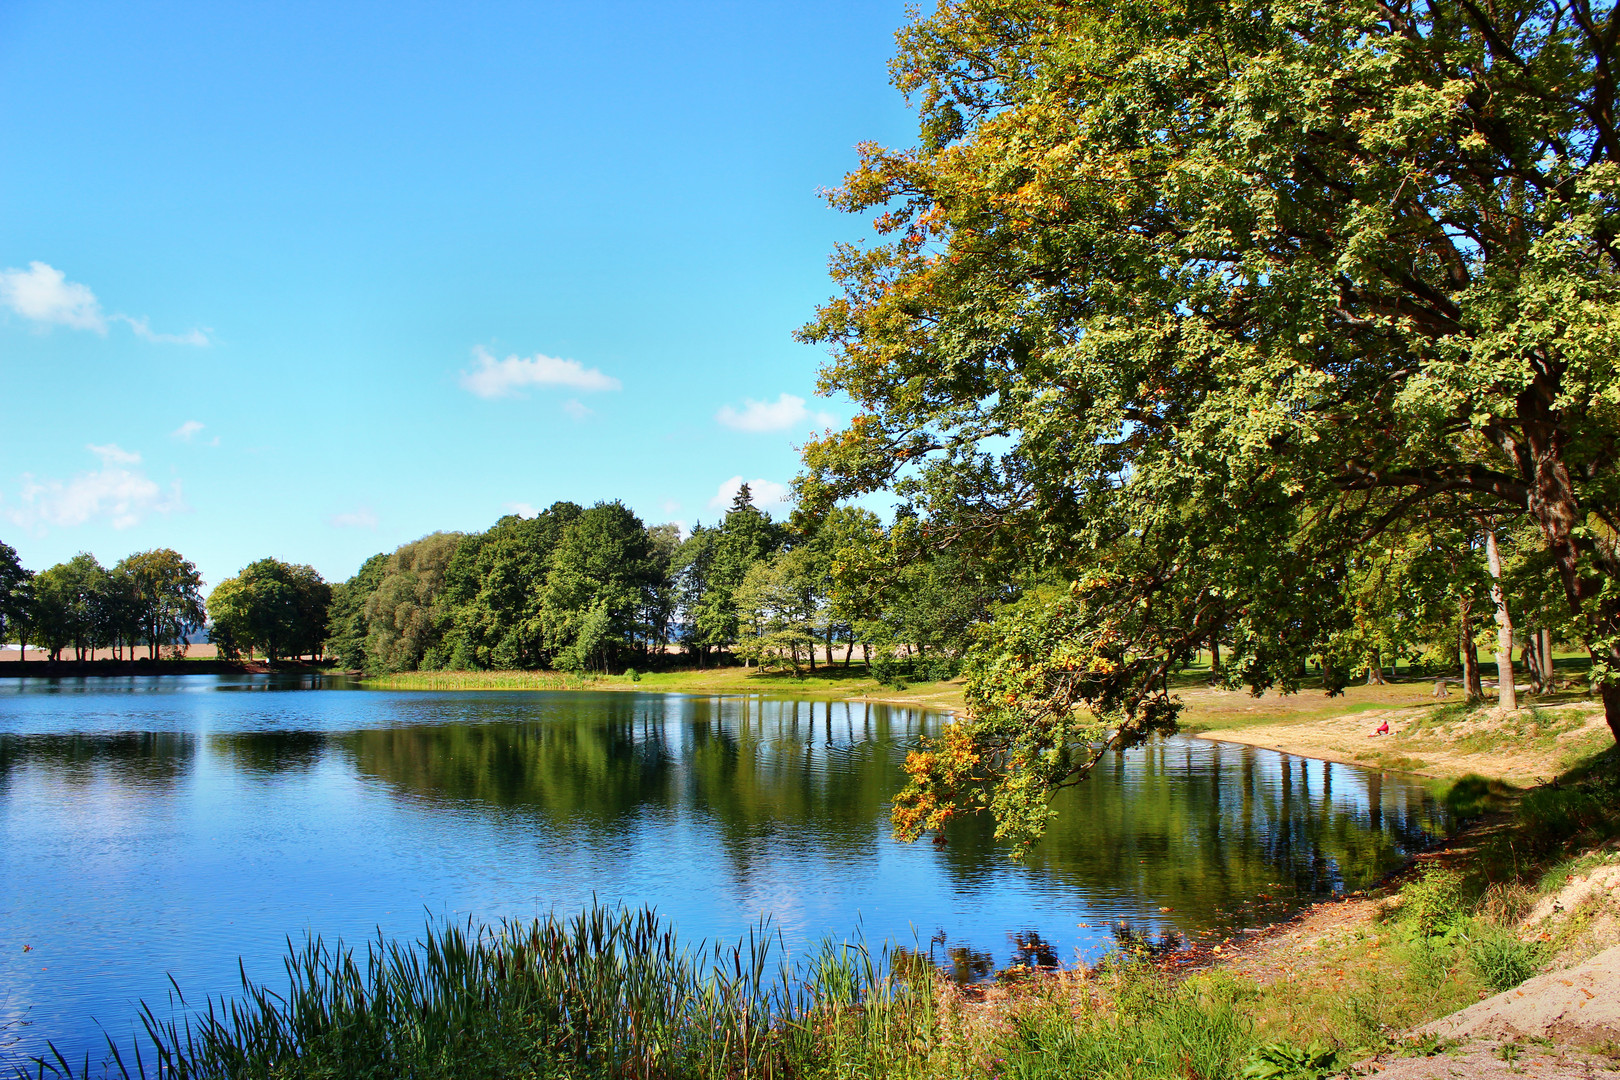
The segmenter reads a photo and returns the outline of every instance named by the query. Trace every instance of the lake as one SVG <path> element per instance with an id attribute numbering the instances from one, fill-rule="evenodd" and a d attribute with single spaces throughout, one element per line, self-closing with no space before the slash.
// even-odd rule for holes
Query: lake
<path id="1" fill-rule="evenodd" d="M 1426 788 L 1409 778 L 1179 736 L 1106 759 L 1088 781 L 1060 794 L 1050 836 L 1020 864 L 980 820 L 956 823 L 943 845 L 895 843 L 886 817 L 905 753 L 946 718 L 885 704 L 629 693 L 370 691 L 318 676 L 171 676 L 0 681 L 0 1065 L 41 1051 L 47 1039 L 78 1053 L 101 1048 L 100 1026 L 127 1040 L 139 998 L 164 1003 L 170 973 L 191 1001 L 236 988 L 238 956 L 251 976 L 279 983 L 287 939 L 418 935 L 427 918 L 491 920 L 577 910 L 593 901 L 657 906 L 687 939 L 733 939 L 767 916 L 791 950 L 830 936 L 925 950 L 958 978 L 981 978 L 1015 963 L 1095 961 L 1127 933 L 1196 939 L 1263 924 L 1309 899 L 1364 887 L 1445 830 L 1444 813 Z"/>

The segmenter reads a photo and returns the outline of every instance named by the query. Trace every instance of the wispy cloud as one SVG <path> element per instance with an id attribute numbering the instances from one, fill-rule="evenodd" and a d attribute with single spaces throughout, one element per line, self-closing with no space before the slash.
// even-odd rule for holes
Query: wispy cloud
<path id="1" fill-rule="evenodd" d="M 31 475 L 25 475 L 20 495 L 20 507 L 6 511 L 9 519 L 27 529 L 43 531 L 49 526 L 68 527 L 106 519 L 118 530 L 133 526 L 149 515 L 186 509 L 178 479 L 165 490 L 138 468 L 140 455 L 112 444 L 90 445 L 85 448 L 100 458 L 101 467 L 64 480 L 37 480 Z"/>
<path id="2" fill-rule="evenodd" d="M 783 392 L 775 402 L 768 402 L 745 399 L 742 408 L 738 409 L 730 404 L 723 405 L 714 417 L 724 427 L 752 433 L 775 432 L 810 426 L 826 426 L 834 423 L 836 418 L 825 412 L 812 413 L 807 407 L 805 399 Z"/>
<path id="3" fill-rule="evenodd" d="M 125 315 L 115 315 L 111 317 L 128 324 L 136 336 L 151 343 L 162 344 L 176 344 L 200 347 L 205 347 L 211 344 L 208 332 L 203 329 L 194 328 L 182 334 L 171 334 L 154 332 L 150 329 L 149 320 L 144 317 L 133 317 Z"/>
<path id="4" fill-rule="evenodd" d="M 791 491 L 786 485 L 762 478 L 747 481 L 754 505 L 762 510 L 783 509 L 791 503 Z M 730 506 L 744 482 L 743 476 L 739 474 L 721 483 L 714 497 L 709 500 L 709 507 L 724 510 Z"/>
<path id="5" fill-rule="evenodd" d="M 361 507 L 354 510 L 331 515 L 327 520 L 329 525 L 338 528 L 361 528 L 375 531 L 379 522 L 374 511 L 368 507 Z"/>
<path id="6" fill-rule="evenodd" d="M 528 519 L 538 516 L 540 510 L 532 505 L 525 502 L 508 502 L 503 505 L 507 510 L 521 517 Z"/>
<path id="7" fill-rule="evenodd" d="M 169 334 L 152 331 L 148 318 L 117 314 L 105 314 L 92 290 L 82 283 L 68 281 L 64 273 L 41 261 L 32 261 L 27 270 L 12 268 L 0 271 L 0 305 L 43 328 L 59 325 L 106 335 L 110 321 L 126 323 L 137 337 L 153 343 L 207 346 L 210 342 L 206 330 L 193 329 L 181 334 Z"/>
<path id="8" fill-rule="evenodd" d="M 538 354 L 527 358 L 514 355 L 499 360 L 480 345 L 473 350 L 474 368 L 461 373 L 460 382 L 465 389 L 482 398 L 493 398 L 520 394 L 524 388 L 536 386 L 560 386 L 588 392 L 618 390 L 622 385 L 620 381 L 594 368 L 586 368 L 577 360 L 555 358 Z"/>
<path id="9" fill-rule="evenodd" d="M 569 399 L 562 404 L 563 411 L 571 418 L 577 422 L 583 421 L 594 414 L 594 410 L 575 399 Z"/>
<path id="10" fill-rule="evenodd" d="M 141 455 L 137 452 L 127 451 L 114 444 L 110 443 L 104 445 L 88 444 L 87 449 L 101 458 L 104 465 L 132 465 L 141 463 Z"/>
<path id="11" fill-rule="evenodd" d="M 189 442 L 207 426 L 197 420 L 188 420 L 170 433 L 170 437 L 184 441 Z"/>

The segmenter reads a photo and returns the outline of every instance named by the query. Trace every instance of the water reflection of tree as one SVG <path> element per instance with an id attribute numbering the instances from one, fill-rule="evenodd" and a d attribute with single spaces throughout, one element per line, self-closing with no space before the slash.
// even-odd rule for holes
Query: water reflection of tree
<path id="1" fill-rule="evenodd" d="M 1425 844 L 1439 824 L 1439 811 L 1415 784 L 1382 784 L 1378 775 L 1252 749 L 1175 741 L 1161 742 L 1105 762 L 1083 783 L 1061 794 L 1045 841 L 1030 854 L 1026 864 L 1035 875 L 1077 882 L 1099 905 L 1128 911 L 1157 906 L 1171 908 L 1182 926 L 1225 926 L 1243 922 L 1242 909 L 1257 900 L 1286 900 L 1368 885 L 1408 851 Z M 988 863 L 1002 855 L 985 821 L 965 820 L 952 830 L 944 856 L 962 889 L 989 884 Z"/>
<path id="2" fill-rule="evenodd" d="M 13 771 L 27 766 L 43 766 L 52 770 L 62 782 L 79 786 L 106 776 L 131 785 L 171 785 L 190 773 L 197 750 L 197 737 L 188 733 L 136 732 L 33 735 L 0 734 L 0 778 L 8 778 Z"/>
<path id="3" fill-rule="evenodd" d="M 256 731 L 252 732 L 217 733 L 208 736 L 210 753 L 228 760 L 236 767 L 246 772 L 268 774 L 305 770 L 317 763 L 327 743 L 327 737 L 324 733 L 309 731 Z"/>
<path id="4" fill-rule="evenodd" d="M 775 848 L 811 849 L 846 860 L 873 857 L 886 827 L 884 809 L 898 786 L 900 756 L 894 744 L 896 713 L 886 707 L 847 703 L 724 699 L 694 702 L 683 720 L 688 742 L 687 762 L 691 804 L 712 821 L 739 873 L 747 875 L 757 861 Z"/>
<path id="5" fill-rule="evenodd" d="M 362 731 L 334 737 L 334 741 L 352 755 L 358 772 L 387 781 L 421 797 L 527 810 L 554 821 L 618 836 L 636 815 L 649 807 L 667 809 L 675 806 L 674 768 L 660 724 L 638 724 L 635 718 L 589 718 L 571 721 L 407 727 Z"/>
<path id="6" fill-rule="evenodd" d="M 548 710 L 543 722 L 423 724 L 335 736 L 361 771 L 424 797 L 521 809 L 613 842 L 646 812 L 692 811 L 744 881 L 785 850 L 850 863 L 873 859 L 886 832 L 885 809 L 900 781 L 899 762 L 922 720 L 916 714 L 875 705 L 734 698 L 598 698 L 586 709 Z M 1361 887 L 1427 838 L 1439 815 L 1414 784 L 1382 782 L 1376 774 L 1244 748 L 1171 740 L 1115 757 L 1059 799 L 1048 837 L 1028 858 L 1026 871 L 1039 879 L 1071 884 L 1090 907 L 1140 914 L 1166 906 L 1184 928 L 1241 925 L 1248 906 Z M 941 858 L 960 892 L 995 887 L 1004 879 L 1007 849 L 993 839 L 988 821 L 967 819 L 954 826 Z"/>
<path id="7" fill-rule="evenodd" d="M 748 699 L 602 699 L 601 706 L 537 722 L 418 725 L 356 732 L 332 737 L 353 759 L 357 770 L 425 798 L 474 803 L 532 812 L 551 823 L 582 827 L 605 841 L 619 838 L 642 813 L 690 810 L 718 833 L 719 845 L 744 878 L 760 860 L 777 851 L 809 849 L 853 860 L 873 856 L 885 828 L 884 809 L 900 779 L 895 716 L 883 706 Z"/>

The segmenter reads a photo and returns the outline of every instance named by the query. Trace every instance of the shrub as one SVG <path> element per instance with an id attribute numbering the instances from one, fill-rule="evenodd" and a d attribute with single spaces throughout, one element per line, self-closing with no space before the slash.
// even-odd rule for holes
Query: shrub
<path id="1" fill-rule="evenodd" d="M 870 674 L 881 684 L 899 689 L 904 687 L 904 667 L 901 662 L 891 655 L 879 651 L 870 662 Z"/>
<path id="2" fill-rule="evenodd" d="M 1338 1051 L 1318 1041 L 1307 1048 L 1300 1048 L 1287 1043 L 1270 1043 L 1257 1048 L 1251 1056 L 1242 1073 L 1243 1080 L 1322 1080 L 1343 1070 Z"/>
<path id="3" fill-rule="evenodd" d="M 1547 786 L 1527 792 L 1518 805 L 1518 822 L 1521 834 L 1535 852 L 1546 854 L 1573 843 L 1591 842 L 1608 838 L 1620 831 L 1620 787 L 1612 776 L 1581 786 Z"/>
<path id="4" fill-rule="evenodd" d="M 1466 916 L 1466 908 L 1462 887 L 1462 876 L 1455 871 L 1436 865 L 1429 865 L 1419 877 L 1407 883 L 1401 890 L 1403 917 L 1417 938 L 1425 939 L 1448 935 L 1455 931 Z"/>

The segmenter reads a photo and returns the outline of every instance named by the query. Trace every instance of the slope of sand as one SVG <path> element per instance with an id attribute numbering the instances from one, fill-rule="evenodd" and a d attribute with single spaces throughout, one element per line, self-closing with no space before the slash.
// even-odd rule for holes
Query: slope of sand
<path id="1" fill-rule="evenodd" d="M 1475 773 L 1522 787 L 1551 780 L 1577 761 L 1613 742 L 1598 704 L 1565 696 L 1551 700 L 1525 699 L 1519 713 L 1506 715 L 1488 707 L 1464 714 L 1459 695 L 1435 701 L 1431 683 L 1409 683 L 1384 687 L 1357 687 L 1343 697 L 1330 699 L 1318 692 L 1256 698 L 1244 692 L 1202 688 L 1181 691 L 1184 724 L 1191 733 L 1206 739 L 1262 747 L 1302 756 L 1437 777 L 1454 777 Z M 1373 734 L 1387 720 L 1391 734 Z"/>

